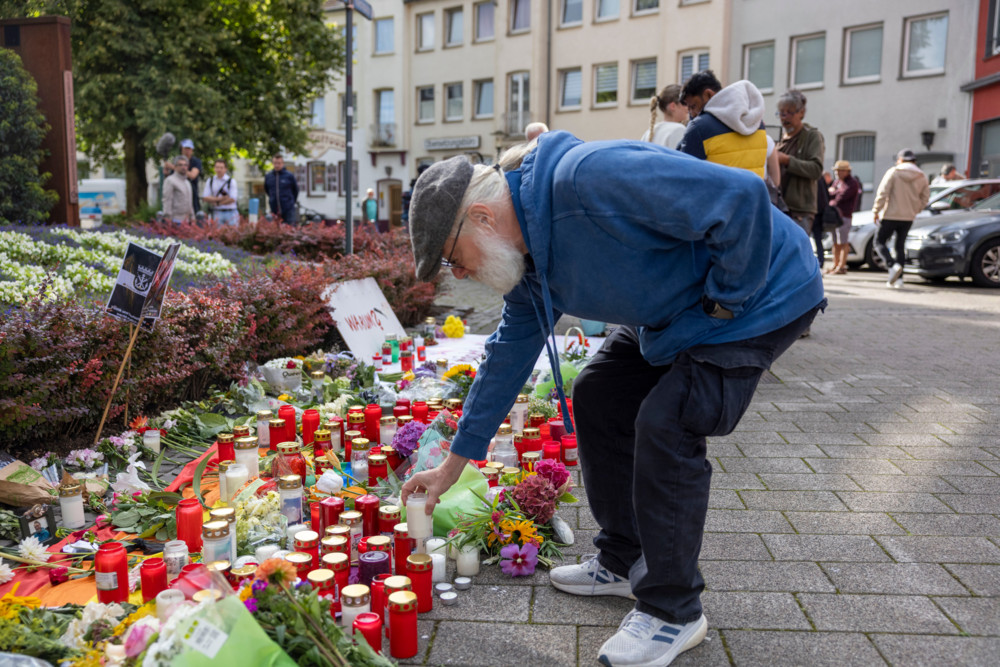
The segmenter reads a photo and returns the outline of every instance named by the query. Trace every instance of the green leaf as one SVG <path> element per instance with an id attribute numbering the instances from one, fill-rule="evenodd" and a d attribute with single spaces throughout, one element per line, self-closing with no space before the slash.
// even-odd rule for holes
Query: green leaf
<path id="1" fill-rule="evenodd" d="M 156 523 L 140 533 L 139 534 L 139 538 L 144 539 L 157 535 L 164 525 L 161 521 L 160 523 Z"/>
<path id="2" fill-rule="evenodd" d="M 158 477 L 158 473 L 165 456 L 168 447 L 161 447 L 160 453 L 155 460 L 151 469 L 152 482 L 161 490 L 164 488 L 164 484 L 159 481 Z"/>
<path id="3" fill-rule="evenodd" d="M 202 478 L 209 462 L 212 457 L 210 456 L 205 456 L 196 468 L 193 475 L 193 482 L 192 482 L 195 495 L 204 508 L 205 507 L 202 497 L 201 486 Z"/>
<path id="4" fill-rule="evenodd" d="M 156 532 L 155 537 L 156 541 L 165 542 L 169 540 L 169 536 L 168 532 L 165 527 L 160 527 Z"/>
<path id="5" fill-rule="evenodd" d="M 570 493 L 566 492 L 560 496 L 557 500 L 558 503 L 574 503 L 578 502 L 578 499 Z"/>
<path id="6" fill-rule="evenodd" d="M 139 520 L 139 514 L 137 510 L 133 509 L 130 509 L 120 513 L 112 515 L 112 522 L 116 527 L 131 526 Z"/>

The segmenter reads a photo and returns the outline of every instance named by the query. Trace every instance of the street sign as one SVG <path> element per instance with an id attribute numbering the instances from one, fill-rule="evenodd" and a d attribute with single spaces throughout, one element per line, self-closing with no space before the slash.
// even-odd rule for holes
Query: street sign
<path id="1" fill-rule="evenodd" d="M 366 0 L 351 0 L 350 5 L 356 11 L 369 20 L 372 20 L 373 16 L 373 10 L 371 4 Z"/>

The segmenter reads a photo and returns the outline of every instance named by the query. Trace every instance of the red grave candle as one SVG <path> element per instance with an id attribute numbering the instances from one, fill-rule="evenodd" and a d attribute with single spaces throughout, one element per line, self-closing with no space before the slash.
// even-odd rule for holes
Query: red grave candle
<path id="1" fill-rule="evenodd" d="M 399 523 L 394 526 L 393 531 L 394 538 L 393 545 L 393 549 L 396 574 L 402 575 L 406 574 L 406 560 L 412 554 L 415 547 L 415 540 L 408 535 L 408 527 L 406 523 Z"/>
<path id="2" fill-rule="evenodd" d="M 167 573 L 165 563 L 162 558 L 150 558 L 144 560 L 140 568 L 140 584 L 144 603 L 147 603 L 155 598 L 157 594 L 168 587 Z"/>
<path id="3" fill-rule="evenodd" d="M 400 359 L 401 369 L 404 373 L 413 371 L 413 357 L 412 352 L 408 350 L 400 351 Z"/>
<path id="4" fill-rule="evenodd" d="M 124 546 L 117 542 L 113 542 L 100 545 L 95 559 L 94 567 L 98 601 L 106 604 L 127 602 L 129 595 L 127 556 Z"/>
<path id="5" fill-rule="evenodd" d="M 393 416 L 396 417 L 405 416 L 410 414 L 410 410 L 409 405 L 402 405 L 398 404 L 393 408 Z"/>
<path id="6" fill-rule="evenodd" d="M 562 462 L 567 466 L 575 466 L 578 464 L 577 447 L 577 443 L 576 436 L 572 434 L 563 435 L 561 439 L 562 449 Z"/>
<path id="7" fill-rule="evenodd" d="M 282 418 L 271 419 L 268 423 L 269 433 L 269 451 L 277 451 L 277 444 L 286 441 L 285 420 Z"/>
<path id="8" fill-rule="evenodd" d="M 372 612 L 367 612 L 359 615 L 354 619 L 353 626 L 354 635 L 360 632 L 372 649 L 378 653 L 381 653 L 381 647 L 382 619 L 380 615 Z"/>
<path id="9" fill-rule="evenodd" d="M 394 575 L 386 573 L 376 574 L 372 581 L 370 586 L 371 594 L 371 606 L 372 612 L 378 614 L 384 624 L 385 620 L 386 594 L 385 581 Z"/>
<path id="10" fill-rule="evenodd" d="M 399 591 L 388 596 L 388 607 L 390 635 L 390 655 L 397 659 L 406 659 L 414 656 L 418 653 L 417 631 L 418 595 L 411 591 Z"/>
<path id="11" fill-rule="evenodd" d="M 376 404 L 368 404 L 364 409 L 365 437 L 373 444 L 380 443 L 380 420 L 382 416 L 382 410 L 380 406 Z"/>
<path id="12" fill-rule="evenodd" d="M 399 522 L 401 512 L 399 507 L 394 505 L 387 505 L 379 508 L 378 512 L 379 520 L 379 533 L 384 536 L 389 537 L 393 537 L 393 529 Z"/>
<path id="13" fill-rule="evenodd" d="M 278 417 L 285 420 L 285 434 L 281 441 L 296 441 L 296 415 L 295 408 L 290 405 L 284 405 L 279 407 L 278 413 Z"/>
<path id="14" fill-rule="evenodd" d="M 177 533 L 177 538 L 187 544 L 189 553 L 201 552 L 202 548 L 202 534 L 203 510 L 199 501 L 194 498 L 186 498 L 179 501 L 175 509 Z"/>
<path id="15" fill-rule="evenodd" d="M 336 552 L 328 554 L 322 557 L 321 561 L 324 568 L 333 570 L 335 576 L 336 588 L 333 605 L 331 605 L 331 613 L 336 619 L 340 614 L 341 610 L 340 597 L 340 591 L 344 588 L 349 585 L 350 566 L 348 554 Z"/>
<path id="16" fill-rule="evenodd" d="M 407 575 L 412 581 L 413 591 L 417 596 L 417 611 L 421 613 L 430 612 L 433 608 L 432 575 L 433 562 L 430 555 L 417 553 L 407 557 L 406 561 Z"/>
<path id="17" fill-rule="evenodd" d="M 362 536 L 369 536 L 379 534 L 378 516 L 379 500 L 377 496 L 370 494 L 365 494 L 355 499 L 355 509 L 362 513 Z"/>
<path id="18" fill-rule="evenodd" d="M 411 406 L 411 402 L 409 398 L 397 398 L 396 405 L 398 406 L 407 408 L 408 411 Z"/>
<path id="19" fill-rule="evenodd" d="M 425 423 L 428 423 L 428 419 L 429 409 L 426 402 L 422 401 L 415 401 L 412 406 L 412 414 L 415 420 Z"/>
<path id="20" fill-rule="evenodd" d="M 543 459 L 547 459 L 560 460 L 561 456 L 561 442 L 557 441 L 547 441 L 543 443 Z"/>
<path id="21" fill-rule="evenodd" d="M 309 554 L 312 558 L 312 563 L 307 572 L 314 570 L 320 567 L 319 543 L 320 535 L 313 530 L 304 530 L 296 533 L 293 541 L 294 545 L 295 551 Z"/>
<path id="22" fill-rule="evenodd" d="M 563 420 L 557 419 L 552 419 L 548 422 L 550 434 L 550 439 L 556 441 L 560 441 L 562 436 L 566 434 L 565 426 Z"/>
<path id="23" fill-rule="evenodd" d="M 377 486 L 379 481 L 387 478 L 388 465 L 386 455 L 378 454 L 370 454 L 368 462 L 368 482 L 369 486 Z"/>
<path id="24" fill-rule="evenodd" d="M 312 444 L 314 440 L 314 432 L 319 429 L 320 421 L 320 415 L 318 410 L 314 409 L 308 409 L 303 412 L 302 419 L 302 431 L 303 445 L 306 446 Z"/>
<path id="25" fill-rule="evenodd" d="M 332 496 L 322 500 L 317 504 L 319 508 L 319 529 L 317 530 L 321 535 L 325 534 L 326 528 L 335 525 L 339 522 L 339 517 L 346 507 L 343 498 Z"/>
<path id="26" fill-rule="evenodd" d="M 426 360 L 426 350 L 425 346 L 417 346 L 417 357 L 418 361 L 425 362 Z"/>
<path id="27" fill-rule="evenodd" d="M 226 461 L 235 460 L 234 436 L 231 434 L 224 434 L 218 434 L 216 443 L 217 447 L 218 459 L 220 461 Z"/>

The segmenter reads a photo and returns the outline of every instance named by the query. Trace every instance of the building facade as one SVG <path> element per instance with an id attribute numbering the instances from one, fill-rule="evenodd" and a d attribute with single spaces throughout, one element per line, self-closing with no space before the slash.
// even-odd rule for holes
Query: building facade
<path id="1" fill-rule="evenodd" d="M 970 176 L 1000 177 L 1000 0 L 979 0 L 979 21 L 974 58 L 974 79 L 961 87 L 961 91 L 972 94 L 972 124 L 969 148 L 970 159 L 964 170 L 960 163 L 958 167 Z"/>

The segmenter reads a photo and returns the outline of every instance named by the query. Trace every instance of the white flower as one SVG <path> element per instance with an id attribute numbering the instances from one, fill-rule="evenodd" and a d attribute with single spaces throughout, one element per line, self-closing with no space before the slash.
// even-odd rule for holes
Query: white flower
<path id="1" fill-rule="evenodd" d="M 163 429 L 168 430 L 172 429 L 177 424 L 176 420 L 167 418 L 163 423 Z"/>
<path id="2" fill-rule="evenodd" d="M 8 583 L 12 579 L 14 575 L 12 569 L 5 563 L 0 560 L 0 585 Z"/>
<path id="3" fill-rule="evenodd" d="M 109 605 L 101 603 L 89 603 L 84 607 L 81 618 L 71 621 L 61 639 L 63 643 L 71 648 L 84 649 L 88 646 L 84 638 L 90 627 L 97 620 L 106 619 L 113 626 L 117 624 L 118 620 L 126 614 L 125 610 L 116 603 Z"/>
<path id="4" fill-rule="evenodd" d="M 19 555 L 24 558 L 36 562 L 47 562 L 51 555 L 46 550 L 45 545 L 44 547 L 36 537 L 32 536 L 22 540 L 18 547 Z"/>

